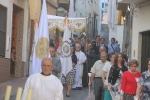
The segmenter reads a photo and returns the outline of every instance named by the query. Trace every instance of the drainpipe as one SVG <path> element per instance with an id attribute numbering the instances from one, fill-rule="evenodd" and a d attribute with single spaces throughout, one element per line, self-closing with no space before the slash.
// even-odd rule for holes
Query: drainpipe
<path id="1" fill-rule="evenodd" d="M 132 30 L 133 18 L 134 7 L 135 6 L 131 5 L 130 18 L 130 35 L 129 39 L 130 37 L 129 42 L 129 61 L 131 59 L 132 55 Z"/>

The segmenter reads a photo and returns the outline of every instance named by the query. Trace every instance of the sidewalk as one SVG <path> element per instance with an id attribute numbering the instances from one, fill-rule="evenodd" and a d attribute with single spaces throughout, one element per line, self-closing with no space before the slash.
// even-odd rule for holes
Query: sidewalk
<path id="1" fill-rule="evenodd" d="M 16 94 L 18 87 L 22 87 L 23 88 L 27 79 L 27 77 L 22 77 L 24 78 L 20 78 L 8 81 L 9 82 L 1 83 L 0 86 L 0 100 L 2 100 L 4 98 L 6 90 L 6 88 L 8 85 L 12 86 L 11 95 L 11 96 Z"/>
<path id="2" fill-rule="evenodd" d="M 27 77 L 23 77 L 23 78 L 14 79 L 4 83 L 0 84 L 0 100 L 4 100 L 4 98 L 6 90 L 7 85 L 8 85 L 12 86 L 11 97 L 10 95 L 10 100 L 15 100 L 16 96 L 16 94 L 18 87 L 22 87 L 23 88 L 25 83 L 27 79 Z M 90 100 L 95 100 L 95 98 L 93 94 L 93 88 L 91 88 L 91 94 L 89 99 L 88 95 L 87 97 L 88 93 L 85 95 L 85 92 L 84 94 L 85 96 L 87 96 L 86 99 L 85 98 L 84 96 L 84 100 Z M 72 99 L 66 98 L 68 99 L 64 98 L 64 100 L 67 99 L 65 100 L 70 100 Z M 75 92 L 73 94 L 76 92 L 77 92 L 77 91 L 73 91 L 71 92 Z M 82 93 L 77 93 L 79 94 L 83 95 L 82 94 Z M 84 91 L 78 91 L 79 92 L 83 92 Z M 87 90 L 85 91 L 87 92 Z"/>

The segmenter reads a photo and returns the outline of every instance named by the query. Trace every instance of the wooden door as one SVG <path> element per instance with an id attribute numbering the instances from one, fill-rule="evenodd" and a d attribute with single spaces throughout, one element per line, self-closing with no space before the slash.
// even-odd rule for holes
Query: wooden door
<path id="1" fill-rule="evenodd" d="M 141 59 L 141 72 L 148 70 L 147 59 L 150 58 L 150 31 L 146 31 L 148 32 L 143 32 L 142 35 L 142 46 Z"/>

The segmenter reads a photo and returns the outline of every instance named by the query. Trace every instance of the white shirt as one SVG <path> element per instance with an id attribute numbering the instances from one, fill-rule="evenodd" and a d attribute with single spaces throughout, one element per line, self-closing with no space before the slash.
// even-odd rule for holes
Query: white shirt
<path id="1" fill-rule="evenodd" d="M 112 66 L 110 62 L 107 62 L 103 68 L 103 71 L 107 72 L 106 76 L 106 80 L 108 83 L 108 78 L 110 69 Z"/>
<path id="2" fill-rule="evenodd" d="M 26 100 L 27 94 L 28 89 L 32 89 L 32 96 L 31 100 L 63 100 L 63 87 L 61 83 L 58 78 L 53 75 L 47 76 L 41 75 L 43 74 L 37 73 L 39 74 L 35 74 L 31 76 L 28 78 L 24 88 L 24 90 L 21 100 Z"/>
<path id="3" fill-rule="evenodd" d="M 97 60 L 99 61 L 96 61 L 91 69 L 91 73 L 94 73 L 95 75 L 95 77 L 102 77 L 101 74 L 102 76 L 102 71 L 105 65 L 108 61 L 107 62 L 106 60 L 104 64 L 101 60 Z"/>
<path id="4" fill-rule="evenodd" d="M 82 51 L 77 52 L 75 53 L 77 57 L 78 60 L 79 58 L 79 61 L 77 61 L 77 64 L 83 64 L 86 60 L 87 59 L 85 55 Z"/>

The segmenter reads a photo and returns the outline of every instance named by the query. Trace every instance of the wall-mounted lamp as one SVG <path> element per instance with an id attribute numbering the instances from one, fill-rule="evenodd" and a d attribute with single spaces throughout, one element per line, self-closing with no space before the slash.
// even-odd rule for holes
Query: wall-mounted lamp
<path id="1" fill-rule="evenodd" d="M 130 5 L 128 5 L 128 11 L 130 11 Z"/>
<path id="2" fill-rule="evenodd" d="M 124 22 L 126 20 L 126 16 L 124 16 L 123 18 Z"/>

